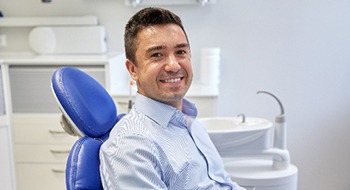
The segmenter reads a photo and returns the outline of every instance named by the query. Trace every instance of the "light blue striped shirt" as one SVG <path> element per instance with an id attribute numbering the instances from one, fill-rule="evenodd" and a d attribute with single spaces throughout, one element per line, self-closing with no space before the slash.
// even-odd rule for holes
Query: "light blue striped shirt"
<path id="1" fill-rule="evenodd" d="M 197 113 L 195 106 L 184 99 L 182 112 L 173 107 L 138 94 L 137 93 L 135 103 L 129 114 L 119 121 L 111 132 L 108 140 L 101 146 L 100 153 L 100 168 L 103 187 L 107 190 L 118 189 L 124 190 L 135 189 L 167 189 L 171 190 L 214 189 L 230 189 L 239 190 L 243 189 L 235 183 L 231 181 L 230 177 L 224 169 L 222 160 L 210 139 L 206 131 L 196 119 Z"/>

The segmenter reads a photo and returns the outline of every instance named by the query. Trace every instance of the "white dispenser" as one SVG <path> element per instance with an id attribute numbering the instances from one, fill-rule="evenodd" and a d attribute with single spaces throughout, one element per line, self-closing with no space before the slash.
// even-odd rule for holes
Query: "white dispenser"
<path id="1" fill-rule="evenodd" d="M 220 49 L 218 48 L 204 48 L 202 49 L 201 50 L 200 71 L 201 83 L 207 85 L 218 85 L 220 82 Z"/>

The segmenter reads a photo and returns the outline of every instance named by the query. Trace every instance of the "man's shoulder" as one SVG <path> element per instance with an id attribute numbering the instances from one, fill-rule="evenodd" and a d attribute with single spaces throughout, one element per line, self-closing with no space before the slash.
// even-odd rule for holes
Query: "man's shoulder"
<path id="1" fill-rule="evenodd" d="M 112 138 L 123 138 L 133 136 L 138 136 L 140 137 L 149 135 L 151 133 L 150 131 L 152 127 L 150 127 L 150 122 L 148 118 L 142 113 L 136 112 L 133 109 L 131 112 L 127 114 L 122 118 L 118 121 L 111 131 L 109 139 Z"/>

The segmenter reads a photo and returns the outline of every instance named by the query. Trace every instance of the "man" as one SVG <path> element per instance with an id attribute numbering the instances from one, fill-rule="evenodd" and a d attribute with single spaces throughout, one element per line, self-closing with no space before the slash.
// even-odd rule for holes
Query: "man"
<path id="1" fill-rule="evenodd" d="M 230 180 L 230 176 L 224 170 L 222 161 L 218 153 L 205 130 L 196 119 L 197 111 L 194 105 L 187 101 L 184 97 L 191 84 L 193 76 L 192 71 L 190 46 L 186 34 L 179 17 L 168 10 L 157 8 L 145 8 L 134 15 L 127 24 L 125 30 L 125 36 L 126 66 L 132 78 L 136 81 L 138 91 L 134 105 L 128 114 L 118 122 L 111 132 L 109 138 L 102 146 L 100 152 L 101 165 L 100 166 L 102 182 L 104 189 L 120 189 L 124 190 L 135 189 L 176 189 L 180 190 L 193 189 L 230 189 L 239 190 L 243 189 Z"/>

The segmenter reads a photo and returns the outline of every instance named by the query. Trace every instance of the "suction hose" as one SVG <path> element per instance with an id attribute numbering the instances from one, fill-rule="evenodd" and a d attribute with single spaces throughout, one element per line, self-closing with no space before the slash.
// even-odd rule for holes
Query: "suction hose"
<path id="1" fill-rule="evenodd" d="M 277 169 L 284 169 L 288 167 L 290 163 L 290 157 L 289 152 L 287 149 L 287 145 L 286 141 L 287 141 L 286 135 L 287 131 L 286 126 L 286 121 L 284 108 L 280 100 L 273 94 L 269 92 L 265 91 L 258 91 L 257 94 L 264 93 L 262 94 L 267 94 L 271 96 L 278 102 L 280 109 L 280 115 L 277 115 L 275 121 L 275 126 L 274 131 L 275 129 L 274 138 L 274 148 L 273 148 L 265 153 L 269 154 L 273 154 L 274 156 L 274 167 Z M 281 158 L 276 158 L 279 157 Z"/>

